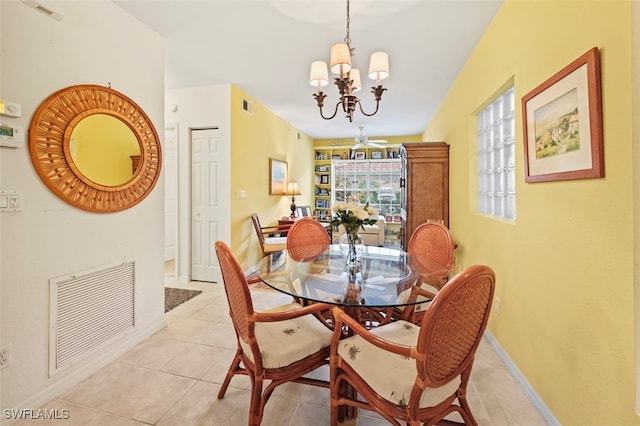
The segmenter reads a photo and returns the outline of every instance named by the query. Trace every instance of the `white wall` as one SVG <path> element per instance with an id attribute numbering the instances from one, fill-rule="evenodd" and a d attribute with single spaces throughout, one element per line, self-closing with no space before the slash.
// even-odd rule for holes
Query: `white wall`
<path id="1" fill-rule="evenodd" d="M 190 266 L 189 262 L 190 242 L 190 168 L 191 154 L 189 144 L 189 134 L 191 129 L 203 128 L 217 126 L 220 131 L 220 137 L 223 142 L 220 148 L 226 151 L 221 154 L 228 157 L 228 164 L 231 164 L 231 116 L 230 109 L 231 89 L 229 85 L 210 86 L 171 90 L 166 91 L 166 99 L 165 120 L 167 124 L 178 124 L 178 254 L 176 264 L 178 280 L 184 283 L 190 279 Z M 229 185 L 219 195 L 220 199 L 230 200 L 231 177 L 229 173 L 227 181 Z M 230 241 L 230 226 L 225 229 L 218 229 L 218 237 L 225 241 Z M 175 112 L 170 111 L 173 104 L 178 108 Z M 228 210 L 224 215 L 228 219 L 230 214 Z M 230 202 L 227 207 L 230 211 Z"/>
<path id="2" fill-rule="evenodd" d="M 0 189 L 15 189 L 24 191 L 24 212 L 0 214 L 0 346 L 11 344 L 13 359 L 12 365 L 0 371 L 2 408 L 33 408 L 85 376 L 154 331 L 164 326 L 163 253 L 163 179 L 143 202 L 125 211 L 107 214 L 92 213 L 77 209 L 56 197 L 41 181 L 31 163 L 27 146 L 18 149 L 0 148 Z M 161 38 L 109 1 L 63 2 L 64 18 L 58 22 L 16 0 L 1 0 L 0 5 L 0 58 L 0 98 L 21 103 L 22 117 L 0 119 L 28 129 L 31 117 L 42 100 L 55 91 L 76 84 L 108 85 L 131 98 L 147 112 L 162 139 L 164 94 L 164 46 Z M 136 261 L 136 331 L 101 355 L 53 378 L 48 377 L 49 310 L 49 279 L 123 261 Z"/>

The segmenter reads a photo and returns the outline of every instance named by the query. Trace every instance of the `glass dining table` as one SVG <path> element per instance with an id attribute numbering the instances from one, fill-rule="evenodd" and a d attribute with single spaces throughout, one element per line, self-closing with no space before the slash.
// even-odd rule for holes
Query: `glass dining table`
<path id="1" fill-rule="evenodd" d="M 256 270 L 258 276 L 268 286 L 278 291 L 289 295 L 302 304 L 321 302 L 339 306 L 366 328 L 373 328 L 387 323 L 399 317 L 403 317 L 406 308 L 418 303 L 423 303 L 430 299 L 411 297 L 412 288 L 417 285 L 442 283 L 442 276 L 449 276 L 450 269 L 431 262 L 427 262 L 398 248 L 366 246 L 354 269 L 347 266 L 339 245 L 306 247 L 305 253 L 316 253 L 309 257 L 301 258 L 285 250 L 266 255 L 258 264 Z M 338 414 L 339 421 L 357 417 L 357 410 L 352 407 L 343 407 Z M 330 322 L 330 312 L 320 319 Z M 353 391 L 349 385 L 343 391 L 348 393 Z M 349 330 L 344 330 L 346 336 L 350 335 Z"/>
<path id="2" fill-rule="evenodd" d="M 268 286 L 280 292 L 290 295 L 295 299 L 307 303 L 322 302 L 349 308 L 371 308 L 356 310 L 360 314 L 366 311 L 369 316 L 364 322 L 370 321 L 375 326 L 389 321 L 389 314 L 392 308 L 400 308 L 425 301 L 410 297 L 412 287 L 419 283 L 440 282 L 442 276 L 450 272 L 440 265 L 426 262 L 397 248 L 366 246 L 355 268 L 350 268 L 345 265 L 345 261 L 338 245 L 330 245 L 326 247 L 317 247 L 315 256 L 301 259 L 293 256 L 286 250 L 273 253 L 266 256 L 258 263 L 256 270 L 258 276 Z"/>

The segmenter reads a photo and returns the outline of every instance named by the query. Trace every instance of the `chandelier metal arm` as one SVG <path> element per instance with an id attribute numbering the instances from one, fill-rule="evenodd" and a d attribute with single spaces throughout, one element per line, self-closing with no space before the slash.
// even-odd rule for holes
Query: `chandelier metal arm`
<path id="1" fill-rule="evenodd" d="M 360 110 L 363 115 L 367 116 L 371 116 L 375 115 L 378 111 L 379 107 L 379 101 L 376 101 L 376 106 L 375 110 L 371 113 L 366 113 L 363 109 L 362 104 L 359 100 L 358 102 L 358 105 Z"/>
<path id="2" fill-rule="evenodd" d="M 326 94 L 325 94 L 321 91 L 316 94 L 313 94 L 314 100 L 315 98 L 320 112 L 321 117 L 326 120 L 330 120 L 334 118 L 337 114 L 338 108 L 340 104 L 340 102 L 337 103 L 334 112 L 331 116 L 325 117 L 323 113 L 323 109 L 324 99 L 326 98 Z"/>
<path id="3" fill-rule="evenodd" d="M 375 109 L 371 114 L 364 111 L 361 101 L 353 92 L 352 86 L 353 81 L 348 78 L 335 78 L 334 84 L 338 87 L 340 94 L 340 98 L 335 107 L 333 114 L 330 116 L 325 116 L 323 112 L 324 101 L 327 95 L 320 91 L 313 96 L 317 103 L 322 118 L 329 121 L 335 117 L 340 106 L 351 123 L 353 120 L 353 115 L 357 106 L 363 115 L 368 116 L 374 116 L 378 111 L 382 95 L 387 89 L 379 85 L 371 88 L 371 93 L 373 93 L 376 104 Z"/>
<path id="4" fill-rule="evenodd" d="M 379 107 L 379 105 L 383 92 L 388 90 L 380 85 L 379 85 L 375 87 L 372 87 L 371 93 L 373 93 L 375 98 L 376 103 L 376 107 L 373 113 L 366 113 L 363 109 L 362 104 L 358 99 L 356 103 L 357 103 L 362 114 L 366 116 L 371 116 L 375 115 L 378 111 Z"/>

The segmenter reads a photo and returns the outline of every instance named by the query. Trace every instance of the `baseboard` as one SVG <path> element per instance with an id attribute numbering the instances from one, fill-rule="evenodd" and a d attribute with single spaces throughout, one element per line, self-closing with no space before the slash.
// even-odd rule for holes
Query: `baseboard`
<path id="1" fill-rule="evenodd" d="M 487 340 L 498 356 L 505 364 L 507 368 L 514 378 L 522 390 L 548 425 L 556 426 L 560 426 L 561 424 L 556 418 L 530 384 L 522 373 L 502 348 L 492 334 L 487 330 L 484 335 Z"/>
<path id="2" fill-rule="evenodd" d="M 89 362 L 79 365 L 75 370 L 66 372 L 64 376 L 46 385 L 44 389 L 13 407 L 8 409 L 19 409 L 32 408 L 34 410 L 48 402 L 62 395 L 86 378 L 119 358 L 140 343 L 154 334 L 158 331 L 166 327 L 166 321 L 163 315 L 162 319 L 144 329 L 137 330 L 126 336 L 123 341 L 115 344 L 107 350 L 92 358 Z M 7 419 L 3 418 L 1 423 L 3 426 L 8 425 L 19 419 Z"/>

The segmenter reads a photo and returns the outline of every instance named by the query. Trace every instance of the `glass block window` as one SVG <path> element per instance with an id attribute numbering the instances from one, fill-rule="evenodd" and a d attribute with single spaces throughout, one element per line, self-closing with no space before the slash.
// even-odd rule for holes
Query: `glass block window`
<path id="1" fill-rule="evenodd" d="M 484 214 L 512 220 L 516 219 L 515 188 L 515 148 L 514 87 L 511 86 L 478 114 L 478 211 Z"/>

